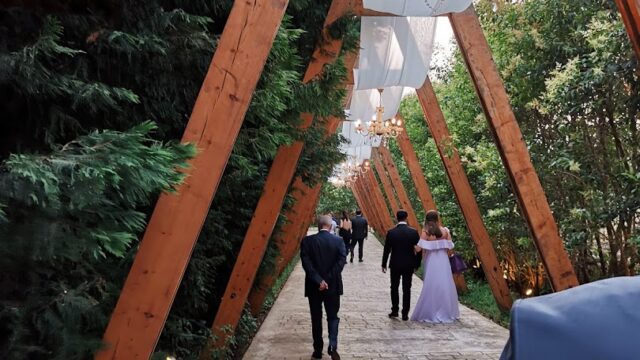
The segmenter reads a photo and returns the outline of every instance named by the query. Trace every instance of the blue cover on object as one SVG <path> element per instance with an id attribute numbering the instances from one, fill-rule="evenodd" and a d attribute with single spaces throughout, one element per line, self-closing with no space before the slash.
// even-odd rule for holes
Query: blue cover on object
<path id="1" fill-rule="evenodd" d="M 511 312 L 510 338 L 501 356 L 500 360 L 550 360 L 554 359 L 607 360 L 640 360 L 640 276 L 606 279 L 556 293 L 529 299 L 516 301 Z"/>

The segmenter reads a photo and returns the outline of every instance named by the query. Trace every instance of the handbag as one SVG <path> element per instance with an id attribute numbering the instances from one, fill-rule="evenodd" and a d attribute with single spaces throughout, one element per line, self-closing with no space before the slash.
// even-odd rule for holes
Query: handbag
<path id="1" fill-rule="evenodd" d="M 461 273 L 467 269 L 467 267 L 464 261 L 460 255 L 456 253 L 453 254 L 453 255 L 449 257 L 452 273 Z"/>

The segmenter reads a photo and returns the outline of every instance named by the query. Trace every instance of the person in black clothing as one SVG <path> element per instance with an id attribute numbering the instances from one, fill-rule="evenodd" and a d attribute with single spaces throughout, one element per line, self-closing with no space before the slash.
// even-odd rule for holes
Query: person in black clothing
<path id="1" fill-rule="evenodd" d="M 410 291 L 412 283 L 412 277 L 415 270 L 420 265 L 420 254 L 416 254 L 414 247 L 419 242 L 420 236 L 418 232 L 407 225 L 408 212 L 400 209 L 396 214 L 398 222 L 397 226 L 387 232 L 385 242 L 382 261 L 382 272 L 386 274 L 389 257 L 390 254 L 390 263 L 391 295 L 392 308 L 389 317 L 398 317 L 399 303 L 399 285 L 402 278 L 403 297 L 402 320 L 408 320 L 408 316 L 410 308 Z"/>
<path id="2" fill-rule="evenodd" d="M 348 255 L 350 251 L 351 245 L 352 223 L 346 210 L 342 210 L 342 217 L 339 223 L 339 236 L 343 238 L 346 250 Z"/>
<path id="3" fill-rule="evenodd" d="M 342 239 L 330 233 L 332 220 L 330 216 L 319 216 L 318 221 L 319 233 L 307 236 L 302 240 L 300 248 L 300 255 L 303 268 L 306 274 L 305 279 L 305 295 L 308 299 L 311 313 L 313 345 L 314 350 L 312 356 L 316 359 L 322 358 L 323 340 L 322 331 L 322 311 L 323 303 L 327 316 L 329 343 L 328 352 L 333 360 L 340 359 L 337 350 L 338 327 L 339 323 L 338 313 L 340 306 L 340 297 L 343 293 L 343 286 L 341 274 L 346 262 L 346 250 Z"/>
<path id="4" fill-rule="evenodd" d="M 368 223 L 366 219 L 362 214 L 361 210 L 356 210 L 356 216 L 351 219 L 352 225 L 352 230 L 351 253 L 350 262 L 353 263 L 354 253 L 356 243 L 359 245 L 358 250 L 359 262 L 363 262 L 363 244 L 368 235 Z"/>

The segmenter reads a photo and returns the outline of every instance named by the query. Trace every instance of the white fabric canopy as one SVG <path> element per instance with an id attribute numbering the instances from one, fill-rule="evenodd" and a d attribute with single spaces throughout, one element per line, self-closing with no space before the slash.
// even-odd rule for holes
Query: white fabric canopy
<path id="1" fill-rule="evenodd" d="M 342 126 L 342 134 L 350 142 L 341 146 L 341 151 L 349 157 L 347 161 L 361 163 L 371 157 L 371 148 L 380 146 L 380 138 L 373 140 L 355 132 L 355 121 L 360 120 L 364 126 L 376 116 L 376 108 L 380 102 L 380 96 L 377 89 L 383 87 L 382 102 L 384 109 L 383 121 L 394 117 L 398 112 L 405 87 L 418 88 L 422 86 L 428 74 L 433 51 L 436 25 L 436 19 L 431 17 L 450 12 L 458 12 L 466 9 L 473 0 L 364 0 L 364 8 L 400 15 L 402 17 L 361 17 L 361 28 L 360 51 L 358 69 L 354 71 L 354 85 L 351 100 L 347 111 L 347 119 Z M 342 170 L 337 166 L 337 173 Z"/>
<path id="2" fill-rule="evenodd" d="M 354 71 L 354 88 L 359 90 L 381 88 L 392 86 L 408 86 L 416 88 L 421 87 L 425 80 L 428 72 L 433 50 L 436 22 L 436 18 L 430 17 L 362 17 L 361 24 L 360 51 L 358 69 Z"/>
<path id="3" fill-rule="evenodd" d="M 472 0 L 363 0 L 363 4 L 364 8 L 387 13 L 403 16 L 436 16 L 453 12 L 460 12 L 466 10 L 472 4 Z"/>

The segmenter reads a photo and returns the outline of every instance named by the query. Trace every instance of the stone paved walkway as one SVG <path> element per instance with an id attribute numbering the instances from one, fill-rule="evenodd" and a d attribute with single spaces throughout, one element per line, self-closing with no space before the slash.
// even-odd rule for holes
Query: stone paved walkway
<path id="1" fill-rule="evenodd" d="M 386 316 L 390 310 L 389 275 L 380 272 L 382 246 L 371 234 L 365 242 L 364 263 L 347 263 L 343 272 L 345 293 L 341 301 L 340 317 L 339 352 L 343 359 L 460 359 L 477 360 L 498 359 L 508 336 L 508 331 L 461 304 L 461 320 L 453 324 L 427 324 L 391 319 Z M 310 359 L 312 348 L 310 318 L 307 299 L 303 297 L 304 275 L 302 267 L 298 263 L 243 359 Z M 412 288 L 412 306 L 416 302 L 422 287 L 422 281 L 415 277 Z M 326 338 L 326 321 L 324 324 L 325 345 L 329 342 Z M 324 359 L 329 359 L 325 352 Z"/>

